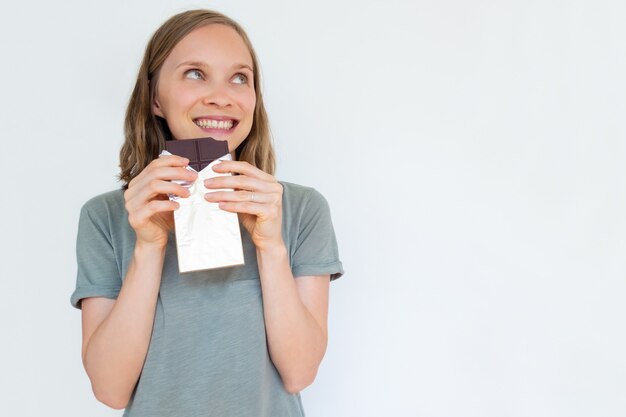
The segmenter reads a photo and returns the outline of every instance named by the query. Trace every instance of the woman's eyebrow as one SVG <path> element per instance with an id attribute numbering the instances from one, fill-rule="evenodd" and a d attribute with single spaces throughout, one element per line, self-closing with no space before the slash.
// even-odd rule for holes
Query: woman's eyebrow
<path id="1" fill-rule="evenodd" d="M 204 67 L 208 67 L 205 63 L 198 61 L 184 61 L 176 66 L 176 70 L 177 69 L 183 66 L 187 66 Z"/>
<path id="2" fill-rule="evenodd" d="M 249 70 L 253 73 L 254 73 L 254 71 L 250 65 L 244 64 L 236 64 L 232 67 L 235 68 L 240 69 L 245 68 Z"/>
<path id="3" fill-rule="evenodd" d="M 210 66 L 203 62 L 197 61 L 186 61 L 177 65 L 176 68 L 177 68 L 188 65 L 189 66 L 194 66 L 204 68 L 209 68 Z M 254 71 L 250 65 L 242 63 L 237 63 L 232 66 L 233 69 L 240 69 L 245 68 L 249 70 L 253 73 L 254 73 Z"/>

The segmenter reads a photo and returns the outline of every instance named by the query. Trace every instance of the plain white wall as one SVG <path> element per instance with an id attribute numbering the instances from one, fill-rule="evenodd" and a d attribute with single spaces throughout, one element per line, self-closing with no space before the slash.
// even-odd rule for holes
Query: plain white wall
<path id="1" fill-rule="evenodd" d="M 346 275 L 331 285 L 330 344 L 315 384 L 302 392 L 307 417 L 380 416 L 626 416 L 626 192 L 626 49 L 626 4 L 622 1 L 500 1 L 422 0 L 285 2 L 276 0 L 195 2 L 162 1 L 54 2 L 36 0 L 2 5 L 0 16 L 1 61 L 0 72 L 0 167 L 4 186 L 0 218 L 2 246 L 1 279 L 0 414 L 10 416 L 121 416 L 95 400 L 80 361 L 80 313 L 68 304 L 75 282 L 74 247 L 79 208 L 90 197 L 118 186 L 115 181 L 124 110 L 145 44 L 158 25 L 174 13 L 193 7 L 216 8 L 243 23 L 260 56 L 266 98 L 279 158 L 278 178 L 317 187 L 330 201 Z"/>

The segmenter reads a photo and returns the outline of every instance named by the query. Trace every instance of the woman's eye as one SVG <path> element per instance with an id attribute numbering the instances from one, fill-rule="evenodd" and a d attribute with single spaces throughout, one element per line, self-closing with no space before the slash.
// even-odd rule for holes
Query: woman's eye
<path id="1" fill-rule="evenodd" d="M 248 79 L 246 75 L 239 73 L 237 74 L 236 74 L 234 78 L 234 82 L 238 84 L 246 84 L 248 81 Z"/>
<path id="2" fill-rule="evenodd" d="M 187 78 L 196 79 L 203 79 L 202 72 L 196 69 L 191 69 L 193 70 L 186 71 L 185 74 Z"/>

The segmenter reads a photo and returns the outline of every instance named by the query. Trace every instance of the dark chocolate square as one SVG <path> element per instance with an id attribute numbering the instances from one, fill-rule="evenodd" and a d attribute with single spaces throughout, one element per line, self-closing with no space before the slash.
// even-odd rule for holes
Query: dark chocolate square
<path id="1" fill-rule="evenodd" d="M 208 138 L 173 140 L 166 141 L 166 150 L 175 155 L 182 156 L 189 159 L 189 166 L 198 172 L 203 169 L 215 160 L 229 153 L 227 140 L 221 141 L 208 137 Z"/>

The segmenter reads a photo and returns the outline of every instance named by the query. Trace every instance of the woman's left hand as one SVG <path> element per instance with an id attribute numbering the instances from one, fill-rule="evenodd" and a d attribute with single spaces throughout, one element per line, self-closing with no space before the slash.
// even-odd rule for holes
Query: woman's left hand
<path id="1" fill-rule="evenodd" d="M 204 184 L 207 189 L 231 189 L 235 191 L 213 191 L 206 194 L 205 199 L 210 202 L 219 203 L 219 207 L 226 211 L 238 213 L 241 222 L 248 231 L 257 249 L 264 249 L 283 244 L 282 235 L 282 199 L 283 187 L 274 177 L 244 161 L 223 161 L 213 166 L 213 170 L 218 173 L 232 173 L 241 175 L 220 176 L 205 180 Z"/>

